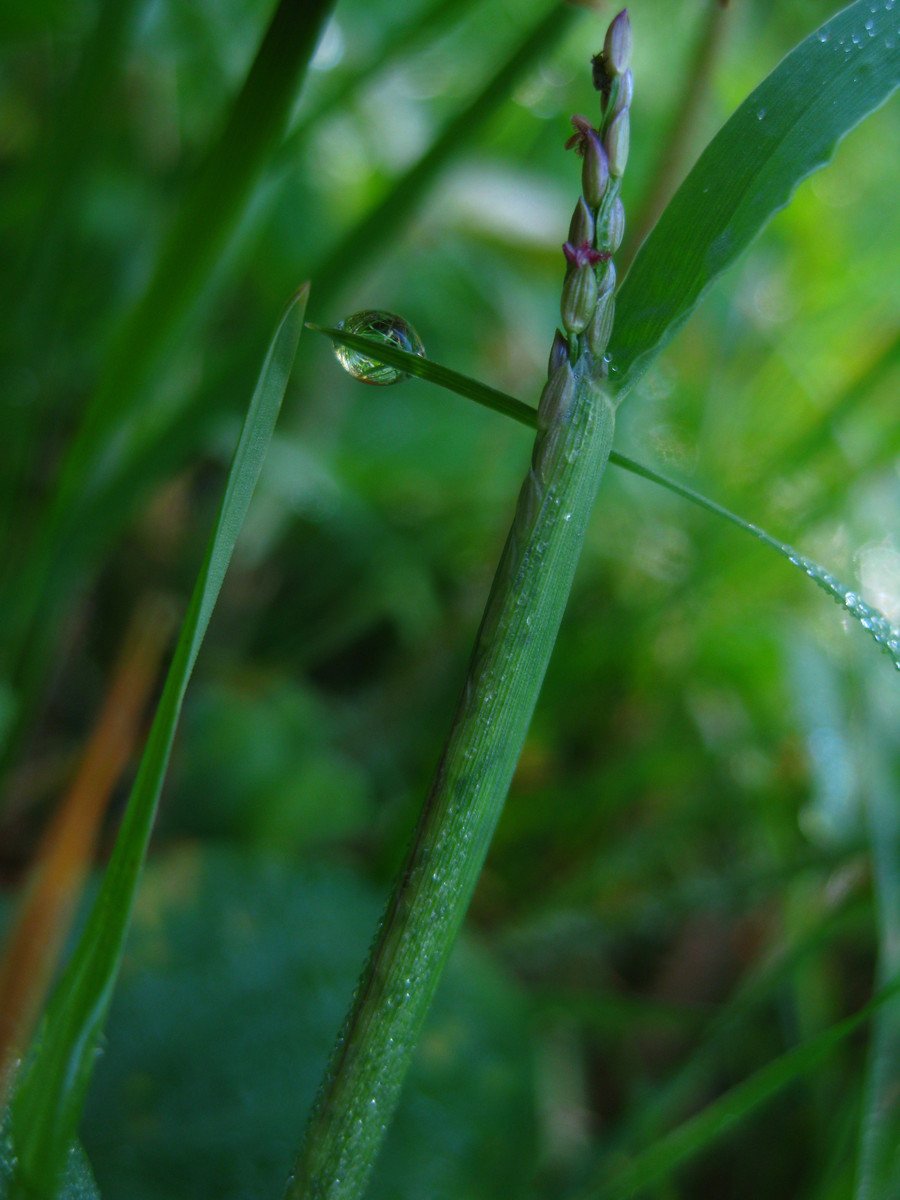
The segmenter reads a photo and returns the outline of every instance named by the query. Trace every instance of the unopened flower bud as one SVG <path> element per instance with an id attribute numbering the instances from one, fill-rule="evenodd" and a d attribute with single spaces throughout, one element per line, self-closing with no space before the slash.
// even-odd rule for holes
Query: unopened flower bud
<path id="1" fill-rule="evenodd" d="M 595 222 L 594 217 L 583 198 L 579 198 L 570 223 L 568 239 L 569 243 L 576 245 L 593 243 L 595 231 Z"/>
<path id="2" fill-rule="evenodd" d="M 561 305 L 561 315 L 564 328 L 570 333 L 582 333 L 592 318 L 597 298 L 598 288 L 595 272 L 593 266 L 586 264 L 577 267 L 568 275 L 563 286 Z"/>
<path id="3" fill-rule="evenodd" d="M 551 348 L 548 364 L 548 378 L 553 376 L 556 371 L 565 363 L 568 361 L 568 343 L 564 334 L 560 331 L 556 330 Z"/>
<path id="4" fill-rule="evenodd" d="M 585 201 L 590 208 L 598 209 L 608 184 L 610 169 L 607 159 L 607 152 L 597 132 L 592 129 L 584 135 L 584 158 L 582 170 L 582 190 Z"/>
<path id="5" fill-rule="evenodd" d="M 611 292 L 598 300 L 594 314 L 585 335 L 589 351 L 597 358 L 602 357 L 608 346 L 612 333 L 615 311 L 615 300 Z"/>
<path id="6" fill-rule="evenodd" d="M 625 109 L 629 108 L 633 100 L 634 82 L 632 73 L 629 68 L 622 76 L 618 77 L 612 107 L 612 116 Z"/>
<path id="7" fill-rule="evenodd" d="M 544 388 L 539 402 L 537 419 L 539 428 L 546 429 L 567 415 L 575 393 L 575 378 L 570 364 L 566 361 L 551 374 Z"/>
<path id="8" fill-rule="evenodd" d="M 598 304 L 615 291 L 617 279 L 615 264 L 611 260 L 606 263 L 604 272 L 599 274 L 598 281 Z"/>
<path id="9" fill-rule="evenodd" d="M 607 131 L 605 142 L 609 173 L 616 177 L 621 176 L 624 172 L 628 157 L 630 136 L 630 118 L 628 109 L 623 109 L 613 119 Z"/>
<path id="10" fill-rule="evenodd" d="M 623 75 L 630 65 L 632 46 L 632 32 L 627 9 L 623 9 L 614 19 L 607 30 L 604 44 L 603 55 L 606 70 L 609 75 Z"/>
<path id="11" fill-rule="evenodd" d="M 621 198 L 617 196 L 612 204 L 606 227 L 606 236 L 604 241 L 609 250 L 614 253 L 622 243 L 625 229 L 625 209 Z"/>

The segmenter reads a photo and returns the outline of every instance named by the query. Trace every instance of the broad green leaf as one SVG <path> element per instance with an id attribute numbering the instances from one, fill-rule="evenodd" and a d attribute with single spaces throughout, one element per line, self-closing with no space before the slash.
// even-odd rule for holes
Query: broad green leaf
<path id="1" fill-rule="evenodd" d="M 305 284 L 292 298 L 272 338 L 244 423 L 225 485 L 224 495 L 188 610 L 108 868 L 82 937 L 49 1005 L 31 1059 L 13 1101 L 12 1135 L 22 1184 L 34 1197 L 52 1197 L 58 1172 L 74 1138 L 103 1025 L 120 966 L 123 946 L 185 692 L 258 478 L 286 388 L 302 326 L 309 288 Z"/>
<path id="2" fill-rule="evenodd" d="M 272 1200 L 281 1195 L 301 1129 L 380 911 L 381 894 L 345 871 L 298 865 L 288 857 L 227 848 L 184 846 L 148 864 L 108 1025 L 105 1052 L 97 1066 L 81 1131 L 101 1191 L 112 1200 Z M 410 1077 L 369 1193 L 371 1200 L 441 1196 L 494 1200 L 499 1179 L 508 1195 L 520 1195 L 535 1164 L 532 1058 L 523 996 L 474 945 L 464 940 L 454 951 L 413 1062 Z"/>
<path id="3" fill-rule="evenodd" d="M 730 522 L 772 549 L 801 571 L 855 619 L 880 648 L 888 652 L 896 668 L 900 669 L 900 630 L 881 612 L 867 603 L 850 587 L 844 584 L 822 566 L 765 531 L 691 488 L 681 484 L 614 450 L 610 455 L 609 462 L 655 483 Z M 324 327 L 309 323 L 308 327 L 326 335 L 331 339 L 442 387 L 534 429 L 537 411 L 524 402 L 420 356 L 380 342 L 336 328 Z"/>
<path id="4" fill-rule="evenodd" d="M 897 995 L 900 984 L 881 990 L 871 1002 L 856 1013 L 788 1052 L 727 1092 L 695 1116 L 656 1141 L 610 1177 L 606 1175 L 578 1195 L 585 1200 L 626 1200 L 654 1182 L 667 1177 L 682 1163 L 699 1154 L 722 1138 L 732 1128 L 762 1105 L 821 1063 L 883 1004 Z"/>
<path id="5" fill-rule="evenodd" d="M 900 82 L 900 57 L 894 48 L 897 32 L 893 0 L 862 0 L 847 7 L 797 46 L 743 103 L 709 144 L 640 250 L 617 295 L 616 319 L 610 349 L 612 378 L 621 394 L 630 389 L 681 327 L 715 279 L 736 260 L 776 212 L 786 205 L 799 182 L 830 160 L 838 142 L 866 116 L 885 102 Z"/>

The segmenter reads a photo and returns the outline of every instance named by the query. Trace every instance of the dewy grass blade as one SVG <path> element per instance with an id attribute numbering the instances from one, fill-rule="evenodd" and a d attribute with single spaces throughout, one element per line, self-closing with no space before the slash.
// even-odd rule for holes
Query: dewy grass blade
<path id="1" fill-rule="evenodd" d="M 738 527 L 772 549 L 801 571 L 857 621 L 882 650 L 887 650 L 896 668 L 900 669 L 900 630 L 881 612 L 861 599 L 859 595 L 819 564 L 771 535 L 757 525 L 746 520 L 686 485 L 681 484 L 622 454 L 612 450 L 609 457 L 610 463 L 657 484 Z M 536 426 L 537 410 L 507 394 L 420 356 L 340 329 L 308 323 L 308 327 L 354 349 L 463 396 L 532 428 Z"/>
<path id="2" fill-rule="evenodd" d="M 839 141 L 868 114 L 885 102 L 900 82 L 900 58 L 894 49 L 896 15 L 891 5 L 860 0 L 840 12 L 796 47 L 735 112 L 705 150 L 641 248 L 617 296 L 617 317 L 611 345 L 611 380 L 621 395 L 630 389 L 691 314 L 709 286 L 741 254 L 776 212 L 786 205 L 800 181 L 829 161 Z"/>
<path id="3" fill-rule="evenodd" d="M 225 485 L 224 496 L 193 593 L 112 856 L 88 923 L 48 1008 L 30 1061 L 14 1096 L 12 1134 L 22 1196 L 49 1200 L 53 1196 L 59 1171 L 74 1138 L 105 1017 L 119 969 L 123 945 L 186 688 L 256 484 L 283 399 L 302 326 L 309 289 L 306 284 L 293 296 L 272 338 L 244 423 Z"/>
<path id="4" fill-rule="evenodd" d="M 655 1182 L 668 1177 L 678 1166 L 720 1140 L 732 1128 L 773 1097 L 826 1059 L 838 1045 L 900 991 L 900 983 L 880 991 L 870 1003 L 841 1022 L 783 1055 L 731 1089 L 701 1112 L 659 1139 L 616 1173 L 606 1174 L 578 1194 L 578 1200 L 627 1200 Z"/>

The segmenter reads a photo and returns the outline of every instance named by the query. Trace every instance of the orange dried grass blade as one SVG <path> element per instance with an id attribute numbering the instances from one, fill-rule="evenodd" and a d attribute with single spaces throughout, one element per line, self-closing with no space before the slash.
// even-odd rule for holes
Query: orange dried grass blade
<path id="1" fill-rule="evenodd" d="M 171 603 L 157 596 L 141 601 L 129 625 L 104 702 L 73 781 L 41 839 L 0 963 L 0 1107 L 6 1102 L 16 1069 L 38 1019 L 90 865 L 101 822 L 114 788 L 132 755 L 146 705 L 158 675 L 161 657 L 171 637 L 175 622 Z"/>

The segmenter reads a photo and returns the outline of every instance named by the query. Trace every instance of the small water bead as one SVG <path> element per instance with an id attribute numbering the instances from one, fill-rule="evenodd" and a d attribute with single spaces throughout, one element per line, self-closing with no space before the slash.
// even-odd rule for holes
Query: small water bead
<path id="1" fill-rule="evenodd" d="M 337 328 L 424 357 L 425 353 L 424 345 L 413 327 L 403 318 L 390 312 L 379 310 L 364 310 L 351 315 L 339 322 Z M 408 374 L 396 367 L 385 364 L 363 352 L 335 343 L 334 350 L 337 360 L 348 373 L 360 382 L 377 386 L 389 386 L 409 378 Z"/>

